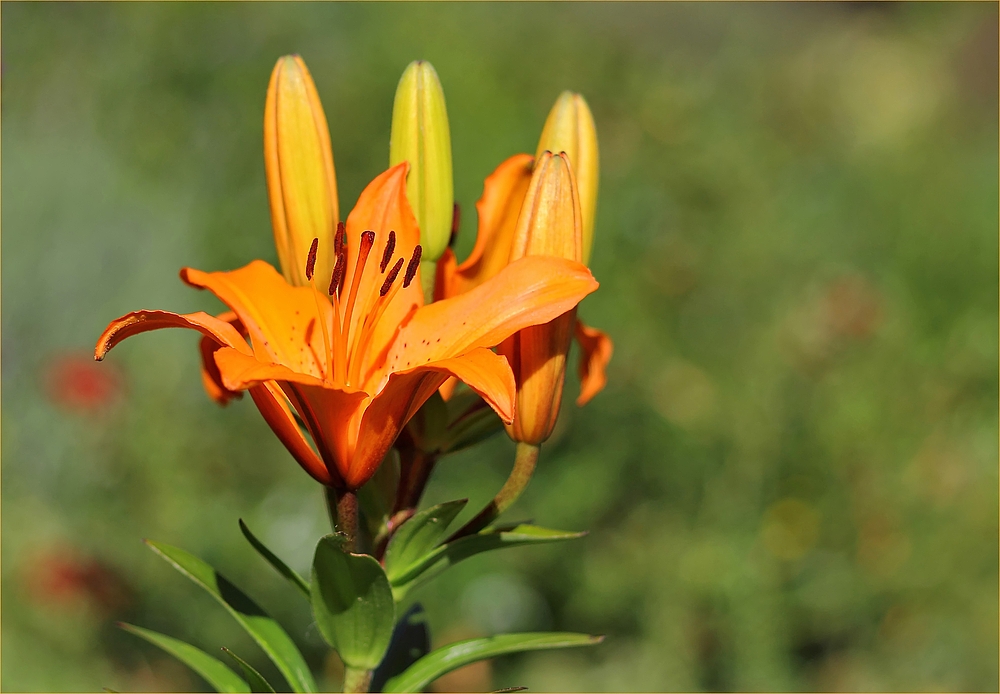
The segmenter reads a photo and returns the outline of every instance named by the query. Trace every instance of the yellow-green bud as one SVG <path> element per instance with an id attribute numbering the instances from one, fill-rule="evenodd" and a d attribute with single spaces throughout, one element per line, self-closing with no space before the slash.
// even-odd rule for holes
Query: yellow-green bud
<path id="1" fill-rule="evenodd" d="M 592 114 L 584 98 L 579 94 L 565 90 L 559 97 L 548 115 L 537 149 L 536 160 L 540 159 L 542 153 L 547 150 L 554 153 L 566 152 L 576 180 L 582 217 L 582 240 L 583 262 L 588 265 L 592 246 L 599 176 L 598 145 L 596 130 Z"/>
<path id="2" fill-rule="evenodd" d="M 424 261 L 436 261 L 447 248 L 451 232 L 454 198 L 450 133 L 443 91 L 436 72 L 430 63 L 425 61 L 413 61 L 405 70 L 398 85 L 394 101 L 390 141 L 390 167 L 408 160 L 410 167 L 407 182 L 407 196 L 419 226 Z"/>

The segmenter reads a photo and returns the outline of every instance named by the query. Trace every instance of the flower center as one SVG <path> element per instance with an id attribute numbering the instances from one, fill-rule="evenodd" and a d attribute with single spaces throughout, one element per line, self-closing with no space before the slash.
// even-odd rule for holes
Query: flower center
<path id="1" fill-rule="evenodd" d="M 409 287 L 419 267 L 422 250 L 420 244 L 416 245 L 406 267 L 401 284 L 397 282 L 405 261 L 401 255 L 393 262 L 396 245 L 396 231 L 389 230 L 378 271 L 384 278 L 381 284 L 374 282 L 370 284 L 366 296 L 360 296 L 363 276 L 376 238 L 375 231 L 367 230 L 360 235 L 357 259 L 349 288 L 345 287 L 347 272 L 347 237 L 344 223 L 339 221 L 334 239 L 336 261 L 327 293 L 331 298 L 333 309 L 333 326 L 327 327 L 317 297 L 317 309 L 324 338 L 324 349 L 327 355 L 323 377 L 335 385 L 361 387 L 362 367 L 378 322 L 400 289 Z M 319 239 L 314 239 L 306 263 L 306 278 L 315 286 L 313 279 Z M 354 318 L 356 308 L 359 316 Z"/>

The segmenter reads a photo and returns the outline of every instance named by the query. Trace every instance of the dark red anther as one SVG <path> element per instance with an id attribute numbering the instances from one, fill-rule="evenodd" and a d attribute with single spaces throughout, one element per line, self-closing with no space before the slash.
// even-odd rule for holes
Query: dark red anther
<path id="1" fill-rule="evenodd" d="M 339 255 L 346 244 L 346 227 L 344 221 L 339 221 L 336 230 L 334 237 L 334 251 L 335 255 Z"/>
<path id="2" fill-rule="evenodd" d="M 407 266 L 403 284 L 404 288 L 408 287 L 415 276 L 420 263 L 420 259 L 422 254 L 422 247 L 418 243 L 415 247 L 410 260 Z"/>
<path id="3" fill-rule="evenodd" d="M 311 280 L 315 270 L 318 248 L 318 238 L 314 238 L 311 244 L 307 259 L 305 270 L 306 278 L 307 280 Z"/>
<path id="4" fill-rule="evenodd" d="M 331 281 L 328 292 L 332 297 L 335 292 L 340 291 L 344 279 L 346 264 L 346 253 L 342 252 L 337 256 L 337 260 L 332 275 Z"/>
<path id="5" fill-rule="evenodd" d="M 390 230 L 386 245 L 384 251 L 380 266 L 380 271 L 384 273 L 392 257 L 395 248 L 396 236 L 394 231 Z"/>
<path id="6" fill-rule="evenodd" d="M 404 263 L 404 259 L 401 257 L 396 262 L 385 279 L 380 289 L 380 296 L 385 296 L 389 291 L 394 281 L 397 277 Z"/>

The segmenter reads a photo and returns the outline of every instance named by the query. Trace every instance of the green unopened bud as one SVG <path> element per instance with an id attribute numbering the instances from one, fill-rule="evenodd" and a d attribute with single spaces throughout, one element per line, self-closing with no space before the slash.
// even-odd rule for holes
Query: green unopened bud
<path id="1" fill-rule="evenodd" d="M 390 167 L 408 160 L 410 167 L 407 182 L 407 196 L 420 229 L 423 259 L 428 262 L 436 261 L 446 249 L 450 238 L 453 213 L 453 180 L 450 135 L 444 95 L 438 76 L 430 63 L 425 61 L 414 61 L 405 70 L 398 85 L 394 101 L 390 142 Z"/>
<path id="2" fill-rule="evenodd" d="M 559 97 L 548 115 L 537 149 L 536 161 L 546 149 L 555 154 L 566 152 L 575 177 L 579 195 L 582 220 L 582 247 L 584 264 L 588 264 L 592 246 L 598 187 L 598 144 L 596 130 L 592 114 L 585 100 L 580 94 L 565 91 Z"/>

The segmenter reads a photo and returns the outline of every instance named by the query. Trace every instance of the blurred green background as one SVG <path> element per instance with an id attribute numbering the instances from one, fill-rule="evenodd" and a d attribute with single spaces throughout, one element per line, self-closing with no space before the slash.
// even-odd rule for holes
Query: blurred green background
<path id="1" fill-rule="evenodd" d="M 238 516 L 302 570 L 327 523 L 320 491 L 276 441 L 248 399 L 219 409 L 201 391 L 195 335 L 172 330 L 131 340 L 96 369 L 89 360 L 96 337 L 109 320 L 138 307 L 215 311 L 221 305 L 177 280 L 180 266 L 231 270 L 259 257 L 275 262 L 262 164 L 262 112 L 269 73 L 279 55 L 297 51 L 312 69 L 331 127 L 342 209 L 388 164 L 388 135 L 394 86 L 410 59 L 432 60 L 445 87 L 452 127 L 456 194 L 464 212 L 458 257 L 471 249 L 482 179 L 506 156 L 533 149 L 548 109 L 563 88 L 584 93 L 598 123 L 602 164 L 593 270 L 603 286 L 580 307 L 583 318 L 613 335 L 616 348 L 607 390 L 582 410 L 567 406 L 536 477 L 510 516 L 591 534 L 565 546 L 516 549 L 467 561 L 421 591 L 436 643 L 501 631 L 560 629 L 608 634 L 597 649 L 513 656 L 462 671 L 437 684 L 440 690 L 528 686 L 533 690 L 998 690 L 998 21 L 996 4 L 3 4 L 2 9 L 2 515 L 3 690 L 184 690 L 206 686 L 177 663 L 113 626 L 120 618 L 186 639 L 212 652 L 227 644 L 268 674 L 270 664 L 221 608 L 141 545 L 144 536 L 184 547 L 208 559 L 282 621 L 319 671 L 335 672 L 304 604 L 242 541 Z M 512 446 L 503 436 L 440 463 L 426 502 L 469 496 L 476 508 L 497 490 L 509 470 Z"/>

